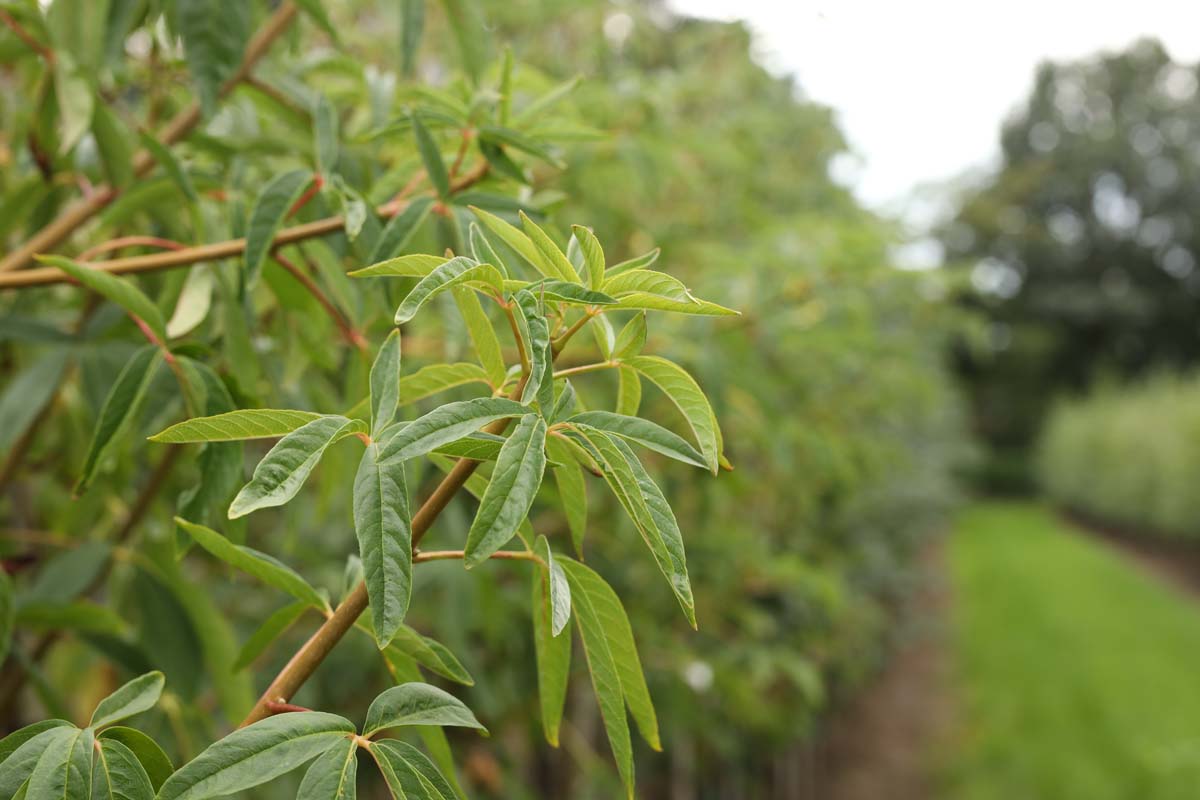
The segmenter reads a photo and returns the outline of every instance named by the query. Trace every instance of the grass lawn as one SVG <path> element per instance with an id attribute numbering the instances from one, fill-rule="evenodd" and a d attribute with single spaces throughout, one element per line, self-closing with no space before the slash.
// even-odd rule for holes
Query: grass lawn
<path id="1" fill-rule="evenodd" d="M 954 653 L 959 709 L 946 775 L 946 798 L 954 800 L 1158 800 L 1162 798 L 1200 798 L 1200 602 L 1142 572 L 1099 543 L 1088 541 L 1039 505 L 1017 503 L 983 503 L 966 510 L 948 547 L 954 599 Z"/>

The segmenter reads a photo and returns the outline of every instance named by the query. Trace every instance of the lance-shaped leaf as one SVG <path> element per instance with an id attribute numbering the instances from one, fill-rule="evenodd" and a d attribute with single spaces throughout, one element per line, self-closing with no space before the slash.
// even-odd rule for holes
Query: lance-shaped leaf
<path id="1" fill-rule="evenodd" d="M 394 669 L 402 660 L 416 663 L 443 677 L 466 686 L 472 686 L 476 683 L 471 675 L 457 657 L 447 648 L 439 642 L 422 634 L 406 625 L 400 625 L 391 642 L 383 652 L 386 660 Z"/>
<path id="2" fill-rule="evenodd" d="M 174 771 L 174 767 L 169 758 L 158 744 L 148 736 L 140 731 L 129 727 L 116 726 L 105 729 L 96 738 L 102 742 L 111 740 L 124 745 L 134 756 L 140 764 L 149 779 L 152 788 L 155 793 Z"/>
<path id="3" fill-rule="evenodd" d="M 219 509 L 224 509 L 240 481 L 244 456 L 242 443 L 238 442 L 210 442 L 203 445 L 198 457 L 199 481 L 180 495 L 178 507 L 180 516 L 204 523 Z M 206 364 L 179 356 L 179 360 L 189 372 L 197 376 L 196 383 L 205 389 L 204 412 L 209 415 L 227 413 L 235 409 L 233 398 L 219 376 Z M 180 535 L 175 540 L 185 551 L 190 542 Z"/>
<path id="4" fill-rule="evenodd" d="M 0 797 L 13 797 L 27 780 L 43 754 L 51 743 L 64 736 L 69 735 L 76 729 L 66 720 L 53 719 L 36 723 L 17 730 L 0 740 Z"/>
<path id="5" fill-rule="evenodd" d="M 92 760 L 91 789 L 90 800 L 154 800 L 155 792 L 147 772 L 132 751 L 119 741 L 107 739 L 97 741 Z"/>
<path id="6" fill-rule="evenodd" d="M 94 733 L 91 729 L 65 728 L 51 739 L 30 774 L 27 794 L 28 798 L 52 800 L 88 800 L 90 794 L 92 753 L 94 742 Z"/>
<path id="7" fill-rule="evenodd" d="M 385 739 L 372 744 L 370 750 L 394 798 L 401 800 L 456 800 L 459 796 L 431 760 L 412 745 L 395 740 Z"/>
<path id="8" fill-rule="evenodd" d="M 564 572 L 554 557 L 545 536 L 538 536 L 534 552 L 541 560 L 539 564 L 548 592 L 548 599 L 551 611 L 550 618 L 552 636 L 557 637 L 561 634 L 570 620 L 571 604 L 570 588 Z"/>
<path id="9" fill-rule="evenodd" d="M 424 454 L 476 431 L 483 426 L 498 419 L 519 416 L 529 413 L 529 407 L 505 398 L 477 398 L 444 405 L 424 415 L 406 426 L 387 441 L 380 456 L 380 462 L 408 460 Z"/>
<path id="10" fill-rule="evenodd" d="M 555 436 L 547 439 L 548 454 L 560 465 L 552 468 L 559 496 L 568 525 L 576 555 L 582 556 L 583 543 L 586 533 L 588 504 L 586 486 L 581 467 L 571 453 L 569 446 L 561 439 Z"/>
<path id="11" fill-rule="evenodd" d="M 193 203 L 198 202 L 199 198 L 192 182 L 182 164 L 171 150 L 158 141 L 154 136 L 143 131 L 138 133 L 141 144 L 159 164 L 188 200 Z"/>
<path id="12" fill-rule="evenodd" d="M 436 726 L 418 726 L 416 730 L 433 759 L 447 778 L 449 783 L 456 788 L 458 798 L 466 798 L 465 794 L 459 785 L 453 755 L 444 729 Z M 397 683 L 421 681 L 421 672 L 412 660 L 400 656 L 394 659 L 388 658 L 388 667 Z"/>
<path id="13" fill-rule="evenodd" d="M 684 284 L 676 278 L 663 272 L 645 269 L 634 269 L 607 278 L 603 286 L 603 292 L 619 299 L 631 294 L 650 294 L 685 303 L 692 303 L 696 302 Z"/>
<path id="14" fill-rule="evenodd" d="M 640 407 L 642 392 L 641 380 L 638 372 L 627 365 L 618 366 L 618 376 L 617 399 L 615 408 L 616 413 L 628 416 L 637 416 Z"/>
<path id="15" fill-rule="evenodd" d="M 578 282 L 580 278 L 574 266 L 559 247 L 554 242 L 544 230 L 521 210 L 519 215 L 525 232 L 541 256 L 544 264 L 547 268 L 547 278 L 556 278 L 569 283 Z"/>
<path id="16" fill-rule="evenodd" d="M 379 694 L 369 707 L 363 727 L 363 737 L 370 737 L 385 729 L 403 726 L 426 725 L 465 727 L 486 731 L 466 705 L 445 691 L 426 683 L 412 682 L 390 688 Z"/>
<path id="17" fill-rule="evenodd" d="M 185 443 L 244 440 L 281 437 L 324 416 L 315 412 L 269 409 L 242 409 L 234 411 L 186 420 L 171 426 L 148 438 L 152 441 L 164 443 Z"/>
<path id="18" fill-rule="evenodd" d="M 550 744 L 557 747 L 560 727 L 569 679 L 571 648 L 571 636 L 553 632 L 557 615 L 564 623 L 569 621 L 569 586 L 559 564 L 547 560 L 554 566 L 549 570 L 544 568 L 534 571 L 532 607 L 539 699 L 544 735 Z M 555 599 L 559 599 L 559 608 L 563 605 L 564 594 L 566 599 L 566 615 L 556 611 Z M 543 551 L 544 537 L 539 537 L 538 544 L 539 552 Z M 545 544 L 543 558 L 549 554 L 548 544 Z"/>
<path id="19" fill-rule="evenodd" d="M 615 341 L 613 349 L 613 357 L 617 359 L 633 357 L 639 354 L 644 347 L 647 336 L 646 314 L 637 314 L 622 328 Z"/>
<path id="20" fill-rule="evenodd" d="M 656 750 L 661 749 L 656 716 L 646 683 L 629 620 L 617 594 L 599 574 L 584 564 L 566 557 L 560 557 L 559 561 L 571 586 L 572 605 L 586 649 L 603 641 L 611 655 L 620 679 L 621 693 L 644 739 Z"/>
<path id="21" fill-rule="evenodd" d="M 477 223 L 471 222 L 469 226 L 469 244 L 472 254 L 476 260 L 482 263 L 490 263 L 505 271 L 507 266 Z"/>
<path id="22" fill-rule="evenodd" d="M 685 463 L 703 468 L 707 466 L 703 455 L 684 439 L 671 431 L 655 423 L 645 419 L 601 410 L 584 412 L 575 415 L 566 420 L 570 423 L 604 431 L 638 443 L 649 449 Z"/>
<path id="23" fill-rule="evenodd" d="M 346 274 L 350 277 L 356 278 L 379 277 L 424 277 L 431 273 L 434 269 L 450 260 L 444 257 L 425 254 L 408 254 L 410 255 L 398 256 Z"/>
<path id="24" fill-rule="evenodd" d="M 476 206 L 470 206 L 471 210 L 485 227 L 511 248 L 536 270 L 546 278 L 569 280 L 575 279 L 573 273 L 564 275 L 548 263 L 540 251 L 526 234 L 504 220 Z"/>
<path id="25" fill-rule="evenodd" d="M 518 319 L 524 324 L 520 326 L 529 360 L 529 376 L 522 394 L 522 402 L 528 403 L 536 398 L 544 413 L 553 407 L 553 353 L 548 324 L 536 297 L 526 289 L 516 293 L 517 306 L 520 313 Z"/>
<path id="26" fill-rule="evenodd" d="M 612 277 L 631 270 L 648 268 L 656 262 L 661 253 L 661 248 L 655 248 L 646 253 L 619 263 L 608 268 L 607 271 L 607 276 Z"/>
<path id="27" fill-rule="evenodd" d="M 628 446 L 618 438 L 610 437 L 602 432 L 580 428 L 567 433 L 569 437 L 584 448 L 600 468 L 606 481 L 638 530 L 675 595 L 692 626 L 696 626 L 693 597 L 688 577 L 682 540 L 677 524 L 661 493 L 649 478 Z"/>
<path id="28" fill-rule="evenodd" d="M 616 307 L 623 309 L 635 309 L 654 310 L 704 316 L 738 316 L 740 312 L 708 301 L 694 298 L 687 301 L 680 301 L 648 293 L 635 292 L 621 296 Z"/>
<path id="29" fill-rule="evenodd" d="M 198 326 L 207 316 L 211 308 L 212 295 L 216 278 L 214 273 L 206 264 L 193 267 L 188 274 L 175 305 L 174 312 L 166 324 L 166 335 L 173 339 L 184 336 Z"/>
<path id="30" fill-rule="evenodd" d="M 57 267 L 86 287 L 91 289 L 122 308 L 130 314 L 143 322 L 158 338 L 160 342 L 166 342 L 167 338 L 165 321 L 157 306 L 131 282 L 103 271 L 90 268 L 62 256 L 48 255 L 39 255 L 38 261 Z"/>
<path id="31" fill-rule="evenodd" d="M 243 645 L 232 667 L 235 672 L 244 669 L 256 660 L 272 643 L 310 608 L 311 604 L 298 601 L 289 604 L 272 613 L 251 635 Z"/>
<path id="32" fill-rule="evenodd" d="M 354 800 L 356 794 L 357 756 L 358 746 L 352 739 L 346 738 L 338 741 L 314 761 L 307 770 L 297 793 L 297 800 Z"/>
<path id="33" fill-rule="evenodd" d="M 365 432 L 366 427 L 363 422 L 336 415 L 326 415 L 306 424 L 285 436 L 273 447 L 256 467 L 251 481 L 245 485 L 235 498 L 229 509 L 228 516 L 232 520 L 262 508 L 278 506 L 288 502 L 299 490 L 328 447 L 345 436 Z"/>
<path id="34" fill-rule="evenodd" d="M 399 387 L 401 363 L 401 343 L 399 330 L 393 330 L 385 340 L 377 355 L 370 372 L 371 425 L 372 437 L 377 437 L 382 430 L 392 422 L 399 407 Z"/>
<path id="35" fill-rule="evenodd" d="M 696 438 L 700 450 L 709 469 L 716 474 L 721 453 L 721 439 L 719 427 L 711 406 L 697 383 L 683 368 L 672 362 L 657 356 L 638 356 L 629 359 L 625 362 L 660 388 L 683 415 Z"/>
<path id="36" fill-rule="evenodd" d="M 159 791 L 157 800 L 203 800 L 246 790 L 267 782 L 304 764 L 356 732 L 354 725 L 343 717 L 321 712 L 292 712 L 272 716 L 236 731 L 213 744 L 169 778 Z"/>
<path id="37" fill-rule="evenodd" d="M 75 494 L 81 494 L 88 488 L 96 470 L 110 447 L 137 414 L 146 391 L 161 360 L 161 349 L 151 345 L 136 351 L 119 374 L 101 409 L 80 476 L 74 490 Z"/>
<path id="38" fill-rule="evenodd" d="M 44 354 L 30 363 L 27 368 L 17 374 L 9 373 L 4 390 L 0 397 L 0 452 L 8 453 L 10 447 L 25 431 L 55 394 L 59 385 L 59 379 L 69 361 L 69 350 L 62 348 Z"/>
<path id="39" fill-rule="evenodd" d="M 393 216 L 384 227 L 367 260 L 374 265 L 397 257 L 413 236 L 427 217 L 433 205 L 432 198 L 422 197 L 410 201 L 401 212 Z"/>
<path id="40" fill-rule="evenodd" d="M 459 458 L 467 458 L 483 461 L 492 461 L 497 459 L 506 439 L 500 436 L 478 432 L 457 441 L 439 447 L 434 452 Z"/>
<path id="41" fill-rule="evenodd" d="M 318 96 L 313 113 L 314 152 L 317 171 L 323 175 L 330 174 L 336 165 L 339 147 L 339 122 L 337 111 L 324 94 Z"/>
<path id="42" fill-rule="evenodd" d="M 547 427 L 544 419 L 534 414 L 523 417 L 500 451 L 494 470 L 467 538 L 464 562 L 467 568 L 477 566 L 508 542 L 514 535 L 518 526 L 525 518 L 540 487 L 546 462 L 544 451 Z"/>
<path id="43" fill-rule="evenodd" d="M 326 604 L 320 594 L 297 573 L 289 567 L 270 556 L 248 547 L 234 544 L 219 533 L 204 526 L 176 517 L 175 522 L 203 548 L 215 557 L 235 568 L 252 575 L 268 585 L 283 591 L 300 601 L 317 608 L 325 608 Z"/>
<path id="44" fill-rule="evenodd" d="M 403 404 L 408 405 L 422 399 L 452 388 L 473 383 L 481 383 L 491 386 L 488 374 L 476 364 L 462 362 L 447 364 L 432 364 L 422 368 L 413 374 L 402 377 L 399 382 L 399 394 Z"/>
<path id="45" fill-rule="evenodd" d="M 100 702 L 94 711 L 89 725 L 94 728 L 101 728 L 145 711 L 153 707 L 161 695 L 165 682 L 164 674 L 154 670 L 128 682 Z"/>
<path id="46" fill-rule="evenodd" d="M 569 380 L 564 379 L 563 386 L 556 399 L 548 420 L 552 424 L 562 421 L 573 414 L 577 404 L 577 393 Z"/>
<path id="47" fill-rule="evenodd" d="M 283 221 L 312 180 L 312 173 L 306 170 L 293 170 L 276 176 L 269 181 L 256 198 L 246 231 L 246 242 L 243 259 L 245 285 L 249 287 L 256 285 L 263 264 L 273 245 L 275 235 Z"/>
<path id="48" fill-rule="evenodd" d="M 176 15 L 179 34 L 183 41 L 188 68 L 196 85 L 197 92 L 204 115 L 211 115 L 222 84 L 238 67 L 249 32 L 251 9 L 242 4 L 226 4 L 218 0 L 178 0 Z"/>
<path id="49" fill-rule="evenodd" d="M 479 127 L 479 135 L 481 142 L 488 143 L 494 146 L 509 146 L 533 156 L 559 169 L 565 169 L 566 164 L 550 147 L 518 131 L 502 126 L 484 125 Z"/>
<path id="50" fill-rule="evenodd" d="M 417 53 L 424 27 L 425 4 L 423 0 L 401 0 L 400 39 L 400 54 L 401 74 L 407 78 L 411 78 L 415 69 Z"/>
<path id="51" fill-rule="evenodd" d="M 92 132 L 103 164 L 111 185 L 121 188 L 126 188 L 133 182 L 134 176 L 132 162 L 133 150 L 131 142 L 132 136 L 121 121 L 109 108 L 107 104 L 102 103 L 95 106 L 92 121 Z"/>
<path id="52" fill-rule="evenodd" d="M 419 115 L 414 113 L 412 117 L 412 128 L 417 147 L 427 175 L 440 198 L 446 198 L 450 192 L 450 181 L 446 166 L 437 143 L 422 122 Z"/>
<path id="53" fill-rule="evenodd" d="M 497 388 L 503 384 L 507 373 L 507 369 L 495 331 L 482 306 L 476 293 L 465 287 L 456 287 L 453 291 L 454 300 L 465 322 L 476 353 L 483 367 L 490 385 Z"/>
<path id="54" fill-rule="evenodd" d="M 412 543 L 411 520 L 403 460 L 380 464 L 381 445 L 372 442 L 363 454 L 354 483 L 353 515 L 377 643 L 381 649 L 390 642 L 406 615 L 411 595 L 412 571 Z"/>
<path id="55" fill-rule="evenodd" d="M 591 288 L 598 290 L 603 287 L 605 279 L 605 255 L 601 244 L 590 229 L 579 225 L 572 225 L 572 231 L 583 255 L 584 264 L 587 270 L 588 283 Z"/>
<path id="56" fill-rule="evenodd" d="M 618 300 L 604 293 L 583 286 L 577 283 L 557 280 L 544 280 L 529 284 L 525 287 L 537 297 L 544 297 L 549 300 L 578 305 L 616 305 Z"/>
<path id="57" fill-rule="evenodd" d="M 470 282 L 482 283 L 493 289 L 496 295 L 503 294 L 503 275 L 491 264 L 480 264 L 469 258 L 463 257 L 456 257 L 438 267 L 420 281 L 400 304 L 395 316 L 395 324 L 399 325 L 411 320 L 426 302 L 442 292 L 455 286 Z"/>

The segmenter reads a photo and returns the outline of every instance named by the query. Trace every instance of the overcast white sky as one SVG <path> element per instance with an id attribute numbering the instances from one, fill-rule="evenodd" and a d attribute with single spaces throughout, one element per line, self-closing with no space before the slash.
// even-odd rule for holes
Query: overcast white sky
<path id="1" fill-rule="evenodd" d="M 1035 67 L 1041 60 L 1075 58 L 1103 49 L 1120 49 L 1146 34 L 1161 39 L 1176 60 L 1193 61 L 1200 57 L 1200 2 L 1189 0 L 902 0 L 670 0 L 676 10 L 697 16 L 747 20 L 757 35 L 764 62 L 774 70 L 793 73 L 805 94 L 835 109 L 842 128 L 862 162 L 851 171 L 853 188 L 862 200 L 880 211 L 903 212 L 914 189 L 923 184 L 942 182 L 974 167 L 988 166 L 997 155 L 1000 123 L 1029 91 Z M 924 216 L 908 207 L 910 219 Z"/>

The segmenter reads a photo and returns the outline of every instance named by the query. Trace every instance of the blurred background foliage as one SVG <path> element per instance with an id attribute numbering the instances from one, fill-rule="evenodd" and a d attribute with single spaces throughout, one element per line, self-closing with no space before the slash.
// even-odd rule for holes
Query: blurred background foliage
<path id="1" fill-rule="evenodd" d="M 550 142 L 568 169 L 520 156 L 530 187 L 493 176 L 462 199 L 509 214 L 522 207 L 560 232 L 573 222 L 593 226 L 614 262 L 662 246 L 661 266 L 704 296 L 744 311 L 732 321 L 657 321 L 653 347 L 688 366 L 715 402 L 733 471 L 712 479 L 657 465 L 688 544 L 700 632 L 688 631 L 649 561 L 627 558 L 636 534 L 595 491 L 586 555 L 626 601 L 663 726 L 664 753 L 639 752 L 639 786 L 646 797 L 793 796 L 806 768 L 795 750 L 814 740 L 841 700 L 876 669 L 904 627 L 894 611 L 921 571 L 914 557 L 956 498 L 950 469 L 964 459 L 963 421 L 942 364 L 963 313 L 948 306 L 945 275 L 895 271 L 887 255 L 898 234 L 829 178 L 829 162 L 846 148 L 828 109 L 806 101 L 798 87 L 758 66 L 743 26 L 678 18 L 658 3 L 459 1 L 428 5 L 412 78 L 404 77 L 399 3 L 328 3 L 330 30 L 303 18 L 203 126 L 175 147 L 201 200 L 190 203 L 162 172 L 131 184 L 68 249 L 135 232 L 195 243 L 241 235 L 248 207 L 267 177 L 312 162 L 311 104 L 318 90 L 342 112 L 338 168 L 349 190 L 320 194 L 298 219 L 325 217 L 357 193 L 378 204 L 393 196 L 420 165 L 402 110 L 468 96 L 463 71 L 494 86 L 505 45 L 515 56 L 513 107 L 532 135 Z M 197 479 L 195 459 L 141 441 L 184 413 L 168 374 L 158 376 L 131 434 L 112 451 L 89 491 L 70 497 L 104 394 L 141 337 L 118 311 L 62 286 L 0 295 L 3 475 L 4 553 L 26 608 L 1 687 L 5 728 L 51 713 L 70 717 L 147 664 L 167 671 L 169 695 L 154 723 L 179 756 L 192 755 L 227 727 L 311 628 L 302 620 L 247 671 L 229 672 L 232 655 L 282 600 L 195 551 L 176 561 L 171 516 Z M 546 747 L 538 724 L 526 580 L 497 568 L 467 575 L 453 564 L 431 564 L 420 573 L 409 623 L 449 646 L 477 681 L 464 695 L 495 735 L 488 742 L 452 738 L 465 787 L 482 797 L 611 797 L 617 785 L 584 676 L 573 681 L 561 751 Z M 235 263 L 138 277 L 169 316 L 198 274 L 216 276 L 192 340 L 195 355 L 218 371 L 240 406 L 345 409 L 362 394 L 368 364 L 300 287 L 268 264 L 262 289 L 239 303 Z M 0 234 L 12 245 L 52 219 L 83 185 L 105 180 L 105 162 L 91 133 L 66 153 L 54 86 L 16 37 L 1 33 Z M 297 502 L 244 523 L 215 522 L 223 533 L 281 558 L 337 596 L 354 543 L 343 489 L 356 457 L 337 446 Z M 161 26 L 106 45 L 96 91 L 120 124 L 164 119 L 191 96 L 180 56 Z M 386 329 L 399 292 L 345 281 L 344 270 L 365 264 L 372 220 L 354 243 L 339 234 L 288 249 L 372 342 Z M 305 706 L 357 712 L 390 680 L 367 635 L 344 641 L 296 699 Z M 426 358 L 460 358 L 470 341 L 449 301 L 439 319 L 405 331 L 406 372 Z M 462 244 L 453 216 L 425 223 L 405 250 L 430 253 Z M 431 541 L 457 541 L 471 508 L 459 501 L 440 520 Z M 981 227 L 960 255 L 1016 244 Z M 565 519 L 535 506 L 534 528 L 565 538 Z M 578 75 L 580 84 L 544 110 L 530 105 Z M 612 396 L 604 377 L 579 383 L 585 398 Z M 1014 202 L 1008 183 L 977 203 Z M 1008 158 L 1020 166 L 1038 156 L 1014 143 Z M 673 419 L 662 397 L 646 390 L 659 419 Z M 17 8 L 32 26 L 39 17 L 29 2 Z M 456 16 L 481 25 L 450 26 L 444 9 Z M 248 31 L 269 12 L 255 3 Z M 993 216 L 981 211 L 963 216 L 982 226 Z M 1127 192 L 1143 183 L 1118 173 Z M 36 424 L 42 406 L 54 424 Z"/>

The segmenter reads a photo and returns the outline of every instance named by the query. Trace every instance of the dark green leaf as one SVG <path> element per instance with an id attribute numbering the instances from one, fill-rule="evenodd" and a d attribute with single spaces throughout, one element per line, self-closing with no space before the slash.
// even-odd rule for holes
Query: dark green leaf
<path id="1" fill-rule="evenodd" d="M 170 149 L 165 146 L 152 136 L 144 132 L 139 132 L 139 138 L 142 145 L 158 163 L 189 201 L 193 203 L 198 202 L 199 198 L 192 182 L 182 164 Z M 203 266 L 199 268 L 206 270 L 210 268 Z"/>
<path id="2" fill-rule="evenodd" d="M 566 582 L 561 566 L 554 564 L 555 575 L 543 568 L 533 572 L 532 614 L 534 631 L 538 686 L 542 725 L 546 739 L 553 746 L 558 746 L 559 732 L 569 679 L 571 648 L 571 636 L 553 633 L 556 612 L 554 603 L 555 583 L 560 578 Z M 563 623 L 569 619 L 569 587 L 567 593 L 567 616 Z M 538 544 L 539 551 L 543 549 L 544 537 L 539 537 Z M 544 550 L 547 555 L 549 551 L 546 543 Z"/>
<path id="3" fill-rule="evenodd" d="M 476 431 L 484 425 L 499 419 L 524 415 L 530 412 L 529 407 L 505 398 L 478 398 L 444 405 L 428 413 L 406 426 L 386 443 L 379 461 L 401 461 L 417 457 Z"/>
<path id="4" fill-rule="evenodd" d="M 100 156 L 110 183 L 113 187 L 124 188 L 131 184 L 134 180 L 132 135 L 105 103 L 97 104 L 93 113 L 92 130 Z"/>
<path id="5" fill-rule="evenodd" d="M 56 735 L 49 742 L 30 774 L 27 796 L 36 800 L 88 800 L 91 780 L 91 763 L 94 735 L 91 729 L 63 728 L 55 731 Z"/>
<path id="6" fill-rule="evenodd" d="M 100 702 L 95 709 L 89 724 L 92 728 L 101 728 L 148 710 L 157 703 L 165 684 L 164 674 L 154 671 L 143 675 L 128 682 Z"/>
<path id="7" fill-rule="evenodd" d="M 524 322 L 522 333 L 529 361 L 529 376 L 522 394 L 522 402 L 528 403 L 536 398 L 544 413 L 553 408 L 553 354 L 548 323 L 537 300 L 530 291 L 523 289 L 516 293 L 517 308 L 520 312 L 519 319 Z"/>
<path id="8" fill-rule="evenodd" d="M 576 554 L 582 556 L 583 541 L 586 533 L 588 505 L 586 487 L 582 469 L 570 455 L 570 449 L 567 444 L 557 437 L 550 437 L 547 441 L 549 456 L 562 465 L 552 468 L 556 484 Z"/>
<path id="9" fill-rule="evenodd" d="M 312 606 L 306 602 L 293 602 L 279 609 L 270 615 L 244 643 L 232 668 L 236 671 L 244 669 L 256 660 L 276 638 L 285 631 Z"/>
<path id="10" fill-rule="evenodd" d="M 277 175 L 268 182 L 258 195 L 251 213 L 246 233 L 246 242 L 243 258 L 245 286 L 250 287 L 256 285 L 264 262 L 273 246 L 275 234 L 292 208 L 312 181 L 312 173 L 307 170 L 294 170 Z"/>
<path id="11" fill-rule="evenodd" d="M 132 418 L 136 417 L 147 388 L 160 362 L 160 349 L 151 345 L 136 351 L 117 377 L 101 409 L 80 476 L 74 490 L 76 494 L 82 494 L 88 487 L 102 459 L 113 443 L 129 425 Z"/>
<path id="12" fill-rule="evenodd" d="M 150 737 L 138 730 L 129 727 L 118 726 L 109 728 L 98 734 L 100 741 L 110 740 L 121 743 L 133 754 L 147 774 L 152 787 L 155 793 L 174 771 L 174 766 L 160 746 Z"/>
<path id="13" fill-rule="evenodd" d="M 134 753 L 121 742 L 111 739 L 98 740 L 99 747 L 95 748 L 92 760 L 91 788 L 90 795 L 91 800 L 154 800 L 155 791 L 147 772 Z"/>
<path id="14" fill-rule="evenodd" d="M 601 410 L 580 413 L 570 418 L 567 422 L 612 433 L 685 463 L 704 468 L 706 464 L 703 455 L 683 438 L 655 423 L 639 417 L 629 416 Z"/>
<path id="15" fill-rule="evenodd" d="M 427 725 L 465 727 L 486 731 L 466 705 L 449 693 L 428 684 L 415 682 L 400 685 L 386 690 L 375 698 L 368 710 L 362 736 L 370 737 L 382 730 L 399 726 Z"/>
<path id="16" fill-rule="evenodd" d="M 660 388 L 682 413 L 696 438 L 701 452 L 710 470 L 716 475 L 721 454 L 721 438 L 716 418 L 706 397 L 694 379 L 677 364 L 657 356 L 638 356 L 629 359 L 625 362 Z"/>
<path id="17" fill-rule="evenodd" d="M 7 385 L 0 397 L 0 453 L 4 453 L 25 431 L 54 395 L 70 355 L 64 348 L 43 355 L 32 362 L 29 366 L 14 377 L 7 378 Z"/>
<path id="18" fill-rule="evenodd" d="M 17 730 L 0 740 L 0 797 L 12 797 L 26 781 L 43 753 L 52 742 L 63 736 L 69 735 L 75 729 L 68 721 L 53 719 L 36 723 Z"/>
<path id="19" fill-rule="evenodd" d="M 384 652 L 390 663 L 397 654 L 410 659 L 437 674 L 463 685 L 472 686 L 475 682 L 473 678 L 455 655 L 442 644 L 431 638 L 423 635 L 408 626 L 400 625 L 391 643 Z"/>
<path id="20" fill-rule="evenodd" d="M 297 800 L 353 800 L 356 796 L 357 756 L 358 746 L 353 740 L 346 738 L 337 742 L 313 762 L 306 772 L 297 794 Z"/>
<path id="21" fill-rule="evenodd" d="M 371 443 L 363 454 L 354 483 L 353 514 L 377 643 L 381 649 L 390 642 L 405 617 L 410 602 L 412 583 L 412 543 L 411 522 L 403 460 L 384 464 L 379 463 L 381 444 Z"/>
<path id="22" fill-rule="evenodd" d="M 467 568 L 477 566 L 508 542 L 516 532 L 517 527 L 525 518 L 540 487 L 546 462 L 545 452 L 546 422 L 540 416 L 528 415 L 523 417 L 500 451 L 494 470 L 467 538 L 464 563 Z"/>
<path id="23" fill-rule="evenodd" d="M 424 26 L 425 5 L 423 0 L 400 0 L 400 52 L 401 74 L 406 78 L 412 76 L 415 69 L 417 54 Z"/>
<path id="24" fill-rule="evenodd" d="M 395 215 L 388 221 L 367 260 L 370 264 L 374 265 L 397 257 L 407 245 L 421 225 L 428 216 L 433 204 L 432 198 L 420 197 L 409 202 L 402 211 Z"/>
<path id="25" fill-rule="evenodd" d="M 403 800 L 455 800 L 458 796 L 450 784 L 428 757 L 410 744 L 394 740 L 382 740 L 372 744 L 370 749 L 394 797 Z"/>
<path id="26" fill-rule="evenodd" d="M 488 125 L 480 126 L 479 133 L 481 139 L 499 145 L 508 145 L 544 161 L 559 169 L 566 169 L 566 163 L 552 151 L 550 147 L 529 137 L 522 133 L 507 127 Z"/>
<path id="27" fill-rule="evenodd" d="M 546 280 L 531 284 L 526 288 L 536 296 L 552 300 L 579 305 L 612 305 L 617 304 L 617 300 L 603 293 L 589 289 L 576 283 L 554 280 Z"/>

